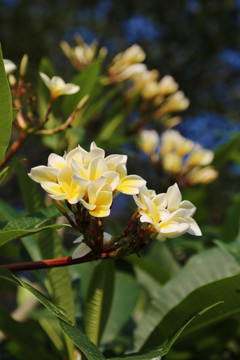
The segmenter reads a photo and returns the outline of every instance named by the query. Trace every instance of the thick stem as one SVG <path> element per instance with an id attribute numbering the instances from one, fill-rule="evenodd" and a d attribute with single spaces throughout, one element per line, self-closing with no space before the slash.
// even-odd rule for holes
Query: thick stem
<path id="1" fill-rule="evenodd" d="M 0 166 L 0 169 L 2 169 L 10 160 L 13 156 L 23 144 L 26 141 L 27 137 L 27 133 L 25 132 L 21 132 L 18 139 L 12 143 L 12 144 L 6 155 L 3 160 Z"/>
<path id="2" fill-rule="evenodd" d="M 97 260 L 96 256 L 91 253 L 90 253 L 81 258 L 74 259 L 73 260 L 71 256 L 54 259 L 50 259 L 37 261 L 27 262 L 23 262 L 10 264 L 0 265 L 0 268 L 5 268 L 10 270 L 14 272 L 20 271 L 31 270 L 35 270 L 47 268 L 59 267 L 73 265 L 92 261 Z"/>

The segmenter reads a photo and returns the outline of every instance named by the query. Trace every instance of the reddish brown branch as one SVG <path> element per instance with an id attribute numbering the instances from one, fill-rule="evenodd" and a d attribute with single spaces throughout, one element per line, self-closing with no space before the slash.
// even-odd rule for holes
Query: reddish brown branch
<path id="1" fill-rule="evenodd" d="M 25 132 L 21 132 L 18 139 L 12 143 L 12 144 L 4 158 L 0 166 L 0 170 L 1 169 L 9 162 L 12 157 L 18 150 L 23 144 L 26 141 L 27 137 L 27 133 Z"/>
<path id="2" fill-rule="evenodd" d="M 36 270 L 40 269 L 57 267 L 68 266 L 93 261 L 104 259 L 112 258 L 111 254 L 107 253 L 103 253 L 98 255 L 99 256 L 94 255 L 92 252 L 80 258 L 72 259 L 72 257 L 71 256 L 53 259 L 41 260 L 40 261 L 24 262 L 10 264 L 0 265 L 0 269 L 3 268 L 13 271 L 13 272 L 31 270 Z"/>

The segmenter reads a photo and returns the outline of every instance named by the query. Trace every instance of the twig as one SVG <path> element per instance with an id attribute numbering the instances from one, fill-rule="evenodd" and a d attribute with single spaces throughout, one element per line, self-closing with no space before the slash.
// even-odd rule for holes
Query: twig
<path id="1" fill-rule="evenodd" d="M 76 115 L 80 110 L 85 103 L 86 103 L 89 98 L 89 97 L 87 94 L 80 102 L 79 104 L 73 112 L 64 123 L 57 127 L 53 129 L 44 129 L 36 131 L 36 134 L 46 135 L 50 135 L 55 134 L 64 130 L 71 124 L 74 119 Z M 40 129 L 42 126 L 38 128 Z M 44 122 L 45 123 L 40 123 L 42 124 L 46 123 Z"/>

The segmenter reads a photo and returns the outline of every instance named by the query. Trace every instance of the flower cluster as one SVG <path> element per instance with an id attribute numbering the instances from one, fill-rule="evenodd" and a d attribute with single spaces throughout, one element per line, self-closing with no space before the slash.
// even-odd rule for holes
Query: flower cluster
<path id="1" fill-rule="evenodd" d="M 179 236 L 187 232 L 196 236 L 201 236 L 201 232 L 196 222 L 192 217 L 196 209 L 192 203 L 186 200 L 182 202 L 182 197 L 177 184 L 175 183 L 174 185 L 169 187 L 166 193 L 156 194 L 155 190 L 150 190 L 145 186 L 141 188 L 138 195 L 134 195 L 135 204 L 139 207 L 140 221 L 144 223 L 148 223 L 152 225 L 155 231 L 157 231 L 161 236 L 171 238 Z"/>
<path id="2" fill-rule="evenodd" d="M 99 217 L 104 217 L 109 215 L 114 193 L 119 192 L 132 195 L 138 193 L 140 187 L 146 184 L 146 181 L 139 176 L 135 175 L 128 175 L 126 165 L 127 159 L 127 155 L 112 155 L 105 157 L 105 151 L 92 142 L 89 153 L 79 146 L 62 157 L 53 153 L 49 155 L 47 166 L 39 166 L 32 168 L 29 176 L 35 181 L 40 183 L 43 189 L 55 200 L 65 200 L 70 204 L 75 204 L 79 202 L 87 209 L 92 216 Z"/>
<path id="3" fill-rule="evenodd" d="M 162 168 L 169 174 L 183 184 L 209 183 L 216 179 L 218 175 L 217 171 L 209 165 L 212 161 L 214 157 L 214 153 L 212 151 L 205 149 L 198 144 L 184 137 L 176 130 L 168 130 L 163 133 L 161 139 L 159 138 L 158 133 L 154 130 L 145 130 L 141 132 L 140 139 L 140 146 L 142 150 L 150 156 L 154 164 L 157 165 L 161 164 Z"/>
<path id="4" fill-rule="evenodd" d="M 146 67 L 142 62 L 145 59 L 146 55 L 142 48 L 139 45 L 135 44 L 128 48 L 124 51 L 119 53 L 113 60 L 108 69 L 108 74 L 110 78 L 111 82 L 121 82 L 126 80 L 130 78 L 133 74 L 142 73 Z"/>
<path id="5" fill-rule="evenodd" d="M 140 251 L 156 236 L 172 238 L 187 232 L 196 236 L 201 235 L 201 231 L 192 217 L 196 209 L 190 201 L 183 201 L 177 184 L 170 187 L 166 193 L 156 194 L 154 190 L 147 190 L 146 181 L 137 175 L 127 175 L 127 156 L 116 154 L 105 156 L 105 151 L 92 142 L 89 152 L 80 146 L 61 156 L 53 153 L 49 155 L 47 166 L 38 166 L 31 169 L 29 176 L 35 181 L 41 184 L 42 188 L 54 199 L 58 208 L 67 218 L 72 226 L 83 234 L 75 240 L 78 245 L 73 254 L 72 259 L 85 256 L 91 253 L 97 259 L 108 257 L 117 257 Z M 117 192 L 132 195 L 138 208 L 131 218 L 130 222 L 122 232 L 114 238 L 104 231 L 104 227 L 100 219 L 109 215 L 113 200 L 113 195 Z M 75 220 L 71 217 L 61 203 L 63 199 L 74 216 Z"/>
<path id="6" fill-rule="evenodd" d="M 127 98 L 131 98 L 140 93 L 142 100 L 142 106 L 145 112 L 147 111 L 151 113 L 152 119 L 156 120 L 161 119 L 163 122 L 163 117 L 165 117 L 164 122 L 166 126 L 171 127 L 175 125 L 181 121 L 180 117 L 171 118 L 170 114 L 187 109 L 190 103 L 182 91 L 178 90 L 179 86 L 171 75 L 167 75 L 160 79 L 158 70 L 149 70 L 146 65 L 142 63 L 147 55 L 139 45 L 134 44 L 123 52 L 119 53 L 113 60 L 108 69 L 108 75 L 111 82 L 119 83 L 128 80 L 128 85 L 125 93 Z"/>

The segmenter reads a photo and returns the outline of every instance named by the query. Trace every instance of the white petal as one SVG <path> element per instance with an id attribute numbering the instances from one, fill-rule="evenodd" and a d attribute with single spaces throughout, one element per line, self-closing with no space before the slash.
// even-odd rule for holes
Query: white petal
<path id="1" fill-rule="evenodd" d="M 81 236 L 74 240 L 73 243 L 81 243 L 84 238 L 84 237 L 82 234 Z"/>
<path id="2" fill-rule="evenodd" d="M 174 208 L 178 208 L 180 205 L 182 198 L 181 193 L 178 187 L 177 183 L 173 184 L 175 185 L 169 187 L 167 191 L 168 205 L 168 207 L 169 209 Z"/>
<path id="3" fill-rule="evenodd" d="M 54 153 L 51 153 L 48 158 L 48 166 L 51 167 L 61 168 L 67 165 L 65 159 L 62 157 Z"/>
<path id="4" fill-rule="evenodd" d="M 57 180 L 56 175 L 52 174 L 51 170 L 46 166 L 39 166 L 32 168 L 29 174 L 28 175 L 30 178 L 39 183 L 43 182 L 44 181 L 56 182 Z"/>
<path id="5" fill-rule="evenodd" d="M 200 229 L 195 220 L 190 217 L 186 217 L 185 219 L 187 220 L 190 225 L 190 229 L 188 230 L 188 234 L 189 233 L 196 236 L 202 236 L 202 233 Z"/>
<path id="6" fill-rule="evenodd" d="M 86 245 L 85 243 L 81 243 L 75 250 L 73 253 L 72 258 L 73 259 L 75 259 L 83 257 L 89 253 L 90 251 L 91 253 L 91 248 Z"/>
<path id="7" fill-rule="evenodd" d="M 120 177 L 118 173 L 114 171 L 107 171 L 103 173 L 103 176 L 106 177 L 106 181 L 111 185 L 112 191 L 115 190 L 118 185 L 119 185 L 120 181 Z"/>

